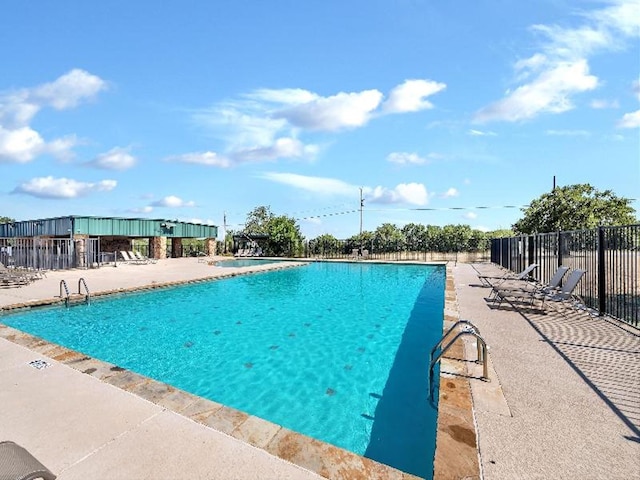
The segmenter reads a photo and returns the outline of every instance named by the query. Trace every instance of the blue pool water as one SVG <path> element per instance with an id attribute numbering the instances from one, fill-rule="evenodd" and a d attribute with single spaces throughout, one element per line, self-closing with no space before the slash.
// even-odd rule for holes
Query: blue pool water
<path id="1" fill-rule="evenodd" d="M 346 263 L 315 263 L 300 267 L 94 301 L 90 306 L 47 308 L 0 317 L 2 323 L 238 409 L 419 476 L 430 478 L 435 445 L 436 411 L 429 403 L 427 382 L 429 349 L 442 335 L 445 269 L 441 266 Z"/>
<path id="2" fill-rule="evenodd" d="M 271 259 L 235 259 L 231 260 L 223 260 L 215 262 L 215 266 L 224 267 L 243 267 L 261 265 L 283 262 L 283 260 Z"/>

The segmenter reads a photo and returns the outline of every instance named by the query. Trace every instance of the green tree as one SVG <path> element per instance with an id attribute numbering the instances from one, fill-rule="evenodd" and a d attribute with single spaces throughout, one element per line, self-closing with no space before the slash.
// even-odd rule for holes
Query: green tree
<path id="1" fill-rule="evenodd" d="M 316 255 L 335 255 L 341 252 L 341 242 L 337 238 L 332 235 L 328 234 L 323 234 L 309 242 L 310 253 Z"/>
<path id="2" fill-rule="evenodd" d="M 426 227 L 421 224 L 410 223 L 402 227 L 401 231 L 404 236 L 405 240 L 406 249 L 410 251 L 421 251 L 424 249 L 426 237 Z"/>
<path id="3" fill-rule="evenodd" d="M 435 252 L 441 252 L 445 251 L 443 237 L 442 227 L 438 226 L 431 225 L 427 225 L 425 229 L 424 240 L 425 250 Z"/>
<path id="4" fill-rule="evenodd" d="M 268 230 L 269 222 L 274 218 L 274 214 L 271 211 L 269 206 L 258 206 L 251 211 L 247 216 L 243 232 L 250 235 L 253 234 L 265 234 L 269 233 Z"/>
<path id="5" fill-rule="evenodd" d="M 600 191 L 588 184 L 577 184 L 557 188 L 553 191 L 542 195 L 538 198 L 532 201 L 528 207 L 523 209 L 524 217 L 516 222 L 513 227 L 516 234 L 526 234 L 585 229 L 593 228 L 600 226 L 626 225 L 636 223 L 635 211 L 631 205 L 631 199 L 616 196 L 611 190 Z"/>
<path id="6" fill-rule="evenodd" d="M 293 218 L 284 215 L 282 216 L 272 216 L 269 220 L 266 226 L 266 232 L 269 236 L 268 245 L 268 251 L 271 255 L 280 256 L 299 256 L 303 253 L 304 249 L 303 243 L 304 239 L 296 222 Z"/>
<path id="7" fill-rule="evenodd" d="M 469 250 L 469 241 L 472 236 L 472 231 L 469 225 L 445 225 L 442 230 L 444 247 L 446 252 L 461 252 Z"/>
<path id="8" fill-rule="evenodd" d="M 385 223 L 378 227 L 374 232 L 374 244 L 376 252 L 386 252 L 399 251 L 404 249 L 405 239 L 404 234 L 395 224 Z"/>
<path id="9" fill-rule="evenodd" d="M 11 223 L 15 221 L 15 220 L 9 217 L 0 216 L 0 224 L 3 223 Z"/>
<path id="10" fill-rule="evenodd" d="M 490 231 L 486 233 L 486 237 L 489 239 L 500 238 L 507 238 L 515 236 L 515 232 L 513 230 L 509 229 L 498 229 L 496 230 Z"/>

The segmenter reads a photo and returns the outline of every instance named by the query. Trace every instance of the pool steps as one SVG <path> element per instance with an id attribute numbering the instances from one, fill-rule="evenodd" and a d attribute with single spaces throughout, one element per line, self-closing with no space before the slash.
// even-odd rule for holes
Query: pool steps
<path id="1" fill-rule="evenodd" d="M 85 279 L 82 276 L 78 281 L 78 294 L 70 294 L 66 281 L 63 278 L 60 282 L 60 292 L 59 297 L 64 299 L 66 308 L 70 306 L 70 302 L 79 297 L 83 298 L 85 304 L 90 305 L 90 292 Z M 82 286 L 84 286 L 84 295 L 82 292 Z M 66 295 L 63 298 L 63 288 Z"/>
<path id="2" fill-rule="evenodd" d="M 473 323 L 467 320 L 458 320 L 446 332 L 431 350 L 430 355 L 429 378 L 429 398 L 433 400 L 433 392 L 434 388 L 433 375 L 435 365 L 439 362 L 446 351 L 455 343 L 457 339 L 465 335 L 470 335 L 476 338 L 477 342 L 477 358 L 476 363 L 483 363 L 483 369 L 482 380 L 489 381 L 488 369 L 487 346 L 478 329 Z M 452 340 L 443 346 L 444 342 L 459 325 L 461 328 Z M 441 349 L 434 359 L 434 355 L 439 348 Z"/>

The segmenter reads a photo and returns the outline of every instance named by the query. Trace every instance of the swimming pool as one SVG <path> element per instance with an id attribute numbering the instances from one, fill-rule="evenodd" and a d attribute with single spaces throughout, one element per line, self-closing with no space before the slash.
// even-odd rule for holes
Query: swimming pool
<path id="1" fill-rule="evenodd" d="M 261 265 L 283 262 L 287 260 L 273 259 L 259 259 L 233 259 L 217 261 L 213 264 L 216 266 L 223 267 L 243 267 Z"/>
<path id="2" fill-rule="evenodd" d="M 445 267 L 414 265 L 381 265 L 357 263 L 315 263 L 302 267 L 115 298 L 69 309 L 51 308 L 2 316 L 3 323 L 167 383 L 420 476 L 430 478 L 435 440 L 436 410 L 427 402 L 427 375 L 429 347 L 437 341 L 442 332 Z"/>

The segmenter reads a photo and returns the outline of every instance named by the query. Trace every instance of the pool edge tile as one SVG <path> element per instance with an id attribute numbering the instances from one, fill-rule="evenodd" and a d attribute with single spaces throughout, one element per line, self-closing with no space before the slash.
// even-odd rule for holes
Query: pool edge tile
<path id="1" fill-rule="evenodd" d="M 463 339 L 459 339 L 447 353 L 441 366 L 436 440 L 436 448 L 434 459 L 433 480 L 463 479 L 481 479 L 476 426 L 474 416 L 470 382 L 466 377 L 445 373 L 452 369 L 459 370 L 462 375 L 466 375 L 466 368 L 464 364 L 458 365 L 456 359 L 464 359 Z M 448 262 L 446 268 L 445 301 L 443 328 L 443 334 L 451 324 L 460 319 L 452 267 Z"/>

